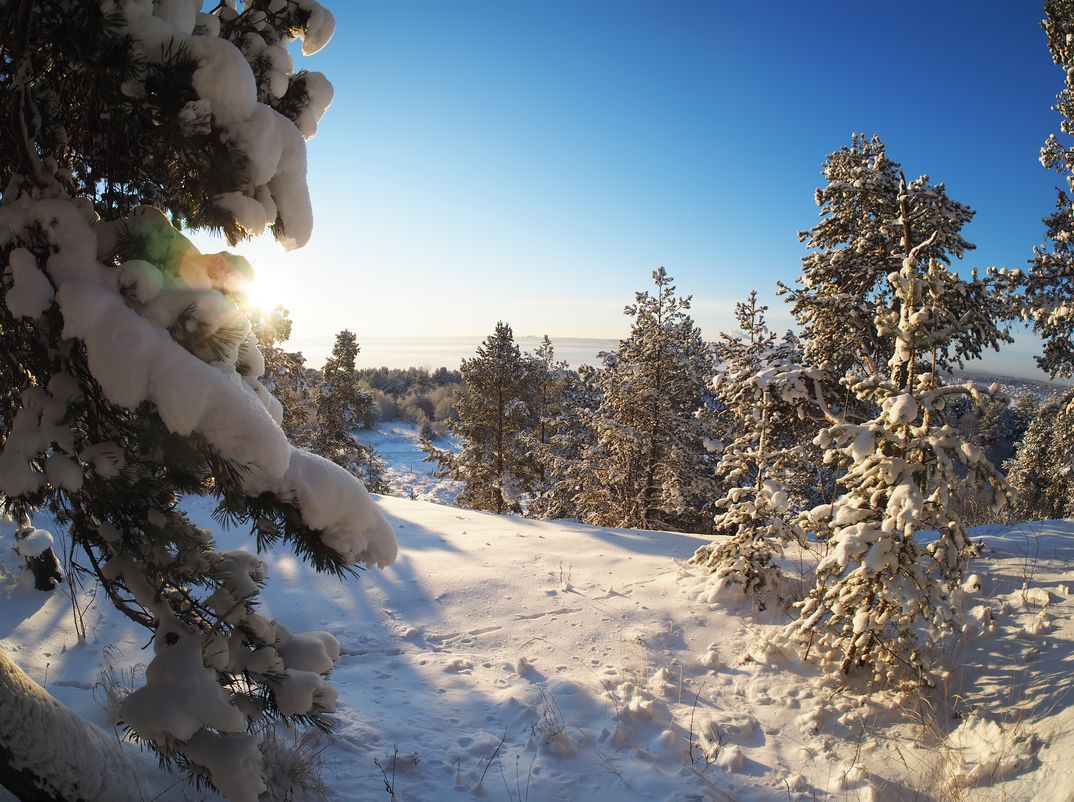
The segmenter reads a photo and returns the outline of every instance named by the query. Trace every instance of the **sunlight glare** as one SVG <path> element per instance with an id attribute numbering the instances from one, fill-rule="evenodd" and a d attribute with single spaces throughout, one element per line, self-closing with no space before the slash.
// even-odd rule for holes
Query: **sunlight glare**
<path id="1" fill-rule="evenodd" d="M 284 305 L 287 289 L 279 274 L 262 268 L 257 270 L 254 278 L 245 285 L 244 289 L 247 300 L 250 306 L 263 311 L 271 311 L 278 305 Z"/>

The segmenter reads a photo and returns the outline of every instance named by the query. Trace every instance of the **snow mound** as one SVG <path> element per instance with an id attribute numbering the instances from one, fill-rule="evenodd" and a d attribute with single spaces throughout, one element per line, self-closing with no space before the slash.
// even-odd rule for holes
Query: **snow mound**
<path id="1" fill-rule="evenodd" d="M 947 738 L 946 745 L 950 751 L 952 764 L 951 779 L 958 787 L 967 788 L 976 786 L 986 781 L 994 782 L 1023 769 L 1032 762 L 1036 751 L 1035 739 L 1019 733 L 1016 729 L 1002 727 L 996 722 L 974 714 L 967 717 Z"/>

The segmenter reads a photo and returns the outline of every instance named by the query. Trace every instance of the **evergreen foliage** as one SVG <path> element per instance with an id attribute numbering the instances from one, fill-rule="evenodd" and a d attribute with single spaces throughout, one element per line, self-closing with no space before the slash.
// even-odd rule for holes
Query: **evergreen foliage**
<path id="1" fill-rule="evenodd" d="M 677 297 L 672 279 L 662 267 L 652 273 L 656 293 L 638 292 L 634 304 L 625 307 L 625 314 L 633 318 L 630 336 L 622 341 L 614 353 L 603 354 L 604 366 L 597 379 L 602 399 L 593 419 L 594 443 L 585 450 L 583 484 L 575 502 L 586 522 L 602 526 L 701 532 L 709 530 L 717 487 L 715 476 L 716 458 L 704 446 L 712 430 L 713 401 L 709 384 L 713 371 L 712 353 L 689 314 L 690 298 Z"/>
<path id="2" fill-rule="evenodd" d="M 321 571 L 351 575 L 358 560 L 385 566 L 396 556 L 395 537 L 359 482 L 337 466 L 290 446 L 278 426 L 280 406 L 259 380 L 265 363 L 252 333 L 241 288 L 253 273 L 245 260 L 228 254 L 202 255 L 175 226 L 221 229 L 232 240 L 269 228 L 288 247 L 304 244 L 312 226 L 305 176 L 305 143 L 332 94 L 322 75 L 295 72 L 286 45 L 297 36 L 310 54 L 330 38 L 333 18 L 314 0 L 256 0 L 199 14 L 194 4 L 71 0 L 21 0 L 0 6 L 1 183 L 0 216 L 0 443 L 0 500 L 6 514 L 30 518 L 43 507 L 67 530 L 73 561 L 67 568 L 96 581 L 119 611 L 154 633 L 146 684 L 126 697 L 120 712 L 132 736 L 236 798 L 253 799 L 265 790 L 255 732 L 274 720 L 327 727 L 336 695 L 325 678 L 338 656 L 338 643 L 326 633 L 293 633 L 256 611 L 267 568 L 253 553 L 216 551 L 211 532 L 194 526 L 179 506 L 185 495 L 213 496 L 221 524 L 248 527 L 259 548 L 283 542 Z M 20 742 L 0 731 L 1 761 L 19 761 Z M 53 787 L 46 777 L 28 778 L 41 789 Z"/>
<path id="3" fill-rule="evenodd" d="M 1050 399 L 1041 405 L 1029 424 L 1013 458 L 1005 466 L 1015 497 L 1015 509 L 1020 519 L 1043 519 L 1074 517 L 1074 407 L 1074 391 L 1069 391 L 1063 395 Z"/>
<path id="4" fill-rule="evenodd" d="M 285 308 L 278 306 L 270 312 L 254 310 L 250 314 L 250 325 L 265 364 L 261 382 L 282 407 L 281 426 L 292 444 L 299 448 L 308 449 L 312 447 L 316 416 L 316 405 L 314 400 L 315 374 L 305 366 L 305 359 L 301 352 L 286 352 L 277 344 L 287 341 L 291 335 L 292 323 Z"/>
<path id="5" fill-rule="evenodd" d="M 816 425 L 807 416 L 798 373 L 802 368 L 802 355 L 796 338 L 788 332 L 781 340 L 768 328 L 764 317 L 768 307 L 758 304 L 755 290 L 746 301 L 735 304 L 739 335 L 722 334 L 714 349 L 718 369 L 712 385 L 721 412 L 717 417 L 717 433 L 722 445 L 717 473 L 728 493 L 717 501 L 713 532 L 728 539 L 701 547 L 690 561 L 713 572 L 713 596 L 728 590 L 755 597 L 763 610 L 770 590 L 778 597 L 785 594 L 785 578 L 772 557 L 789 541 L 802 541 L 804 534 L 797 525 L 797 515 L 806 499 L 812 499 L 820 478 L 809 466 L 818 462 L 810 442 Z"/>
<path id="6" fill-rule="evenodd" d="M 179 225 L 223 231 L 232 243 L 269 225 L 281 240 L 288 229 L 298 245 L 308 239 L 307 223 L 299 217 L 309 213 L 301 135 L 311 137 L 332 93 L 323 75 L 291 69 L 284 48 L 291 39 L 305 37 L 307 53 L 313 50 L 326 12 L 311 0 L 251 0 L 240 10 L 221 3 L 213 14 L 189 14 L 178 4 L 161 4 L 154 17 L 125 3 L 76 0 L 24 0 L 3 5 L 5 58 L 0 63 L 0 95 L 7 113 L 0 119 L 5 145 L 0 151 L 0 186 L 25 191 L 51 183 L 58 168 L 69 194 L 87 199 L 104 219 L 119 219 L 145 204 L 162 209 Z M 285 176 L 265 167 L 231 125 L 244 110 L 230 106 L 210 84 L 221 83 L 221 76 L 206 75 L 233 58 L 222 45 L 229 42 L 244 58 L 257 83 L 258 125 L 284 131 L 285 146 L 301 164 L 301 175 Z M 244 196 L 262 206 L 260 228 L 234 209 Z M 292 179 L 293 199 L 278 191 Z M 194 32 L 205 35 L 204 42 L 181 36 Z M 295 123 L 287 131 L 279 120 Z"/>
<path id="7" fill-rule="evenodd" d="M 368 427 L 374 419 L 375 406 L 371 393 L 363 387 L 358 375 L 356 364 L 359 347 L 356 335 L 347 329 L 337 334 L 333 349 L 324 366 L 316 400 L 315 428 L 310 448 L 313 452 L 331 460 L 362 480 L 370 492 L 386 493 L 383 461 L 374 449 L 361 443 L 353 434 L 356 429 Z"/>
<path id="8" fill-rule="evenodd" d="M 536 429 L 530 436 L 531 448 L 539 468 L 539 478 L 533 499 L 526 511 L 528 516 L 548 519 L 579 518 L 580 512 L 575 500 L 582 487 L 585 470 L 584 452 L 595 444 L 593 416 L 599 404 L 596 369 L 586 365 L 571 371 L 566 362 L 554 362 L 551 346 L 546 339 L 537 352 L 540 383 Z"/>
<path id="9" fill-rule="evenodd" d="M 1055 211 L 1044 219 L 1047 242 L 1035 249 L 1025 288 L 1026 315 L 1032 318 L 1035 330 L 1044 341 L 1044 353 L 1036 358 L 1039 367 L 1054 376 L 1071 377 L 1074 373 L 1074 240 L 1074 146 L 1067 143 L 1074 131 L 1074 3 L 1069 0 L 1046 0 L 1044 4 L 1045 18 L 1043 24 L 1053 61 L 1063 69 L 1066 83 L 1058 95 L 1054 109 L 1061 115 L 1060 136 L 1050 135 L 1041 150 L 1041 162 L 1043 166 L 1064 176 L 1066 187 L 1058 190 Z"/>
<path id="10" fill-rule="evenodd" d="M 989 404 L 981 414 L 975 434 L 971 439 L 974 444 L 983 448 L 990 462 L 995 465 L 1004 465 L 1013 457 L 1020 443 L 1025 436 L 1030 425 L 1040 412 L 1041 400 L 1031 393 L 1026 392 L 1019 395 L 1008 404 Z"/>
<path id="11" fill-rule="evenodd" d="M 532 492 L 539 474 L 536 462 L 529 446 L 528 434 L 533 429 L 536 386 L 533 360 L 521 353 L 509 324 L 498 322 L 495 329 L 478 348 L 476 356 L 462 361 L 461 368 L 465 390 L 457 405 L 458 419 L 449 423 L 450 431 L 460 439 L 460 450 L 455 453 L 436 449 L 427 443 L 426 449 L 439 466 L 437 475 L 465 482 L 465 487 L 456 499 L 457 506 L 499 513 L 521 513 L 524 494 Z"/>
<path id="12" fill-rule="evenodd" d="M 813 252 L 803 259 L 803 270 L 796 289 L 780 284 L 800 325 L 807 363 L 818 367 L 830 362 L 836 378 L 852 370 L 861 375 L 885 375 L 897 342 L 876 320 L 878 314 L 889 320 L 898 320 L 900 299 L 888 275 L 899 270 L 909 242 L 923 264 L 948 265 L 974 247 L 962 237 L 961 229 L 974 216 L 971 208 L 950 199 L 943 184 L 930 184 L 927 175 L 905 182 L 900 165 L 888 158 L 882 140 L 854 134 L 851 144 L 829 155 L 822 168 L 827 184 L 816 191 L 816 199 L 823 219 L 813 228 L 798 235 Z M 982 347 L 997 347 L 1003 340 L 988 336 L 988 321 L 995 316 L 987 284 L 964 282 L 946 303 L 952 321 L 970 315 L 963 329 L 945 333 L 955 350 L 936 350 L 934 369 L 942 370 L 980 354 Z M 927 350 L 918 356 L 923 359 L 934 356 Z"/>
<path id="13" fill-rule="evenodd" d="M 868 666 L 878 682 L 932 681 L 934 644 L 957 630 L 960 620 L 957 592 L 972 547 L 954 506 L 965 470 L 994 491 L 997 507 L 1006 503 L 1006 483 L 980 449 L 966 442 L 947 419 L 947 406 L 959 395 L 983 405 L 994 392 L 970 384 L 945 386 L 936 371 L 1010 339 L 1002 320 L 1012 314 L 1010 274 L 991 270 L 986 278 L 962 279 L 938 260 L 937 243 L 957 243 L 959 252 L 967 247 L 956 230 L 971 212 L 922 179 L 907 183 L 900 175 L 890 220 L 875 220 L 871 209 L 862 210 L 872 228 L 902 232 L 898 239 L 871 253 L 877 273 L 885 273 L 889 287 L 881 293 L 852 279 L 865 271 L 848 272 L 848 288 L 840 294 L 851 316 L 869 311 L 875 321 L 874 344 L 859 360 L 869 373 L 863 377 L 847 376 L 846 386 L 864 407 L 879 410 L 873 418 L 859 424 L 836 419 L 817 438 L 827 461 L 843 471 L 835 501 L 808 511 L 801 523 L 826 543 L 826 554 L 817 566 L 817 584 L 801 607 L 800 618 L 787 629 L 812 652 L 845 673 L 855 666 Z M 888 377 L 874 372 L 880 354 L 888 355 Z M 913 222 L 935 220 L 940 227 L 931 231 Z M 935 538 L 923 547 L 920 532 L 936 532 Z"/>

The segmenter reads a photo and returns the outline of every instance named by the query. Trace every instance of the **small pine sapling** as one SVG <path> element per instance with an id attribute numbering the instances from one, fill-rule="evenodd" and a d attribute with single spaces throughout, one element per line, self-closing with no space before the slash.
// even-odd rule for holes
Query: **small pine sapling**
<path id="1" fill-rule="evenodd" d="M 765 323 L 766 306 L 757 304 L 756 292 L 751 292 L 747 302 L 736 304 L 739 335 L 722 334 L 714 352 L 719 367 L 712 385 L 718 407 L 717 421 L 721 447 L 717 473 L 728 492 L 717 501 L 713 531 L 726 539 L 701 547 L 690 561 L 712 572 L 711 599 L 728 591 L 753 598 L 763 610 L 770 595 L 783 602 L 790 592 L 776 558 L 786 543 L 801 540 L 804 535 L 797 525 L 797 516 L 806 488 L 798 485 L 815 478 L 803 470 L 808 456 L 808 433 L 814 426 L 805 415 L 796 374 L 801 368 L 801 355 L 796 338 L 789 333 L 780 341 Z"/>

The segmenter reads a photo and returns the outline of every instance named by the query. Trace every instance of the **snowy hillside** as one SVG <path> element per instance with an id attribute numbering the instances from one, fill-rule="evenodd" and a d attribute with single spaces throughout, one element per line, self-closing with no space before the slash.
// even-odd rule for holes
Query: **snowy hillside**
<path id="1" fill-rule="evenodd" d="M 411 423 L 395 420 L 380 422 L 375 428 L 359 430 L 353 434 L 365 445 L 372 447 L 386 462 L 384 477 L 391 495 L 443 504 L 451 504 L 462 488 L 462 483 L 435 479 L 433 475 L 435 463 L 425 461 L 425 454 L 421 447 L 419 428 Z M 442 450 L 457 450 L 457 442 L 449 435 L 433 441 L 433 445 Z"/>
<path id="2" fill-rule="evenodd" d="M 864 694 L 861 688 L 820 677 L 777 643 L 781 615 L 750 616 L 699 601 L 706 578 L 683 563 L 705 539 L 691 535 L 606 529 L 497 516 L 386 496 L 377 501 L 395 528 L 401 547 L 398 563 L 345 584 L 315 573 L 286 553 L 269 554 L 264 610 L 294 630 L 325 629 L 339 638 L 343 654 L 332 679 L 340 693 L 337 733 L 327 741 L 325 778 L 335 799 L 387 799 L 385 776 L 400 800 L 581 800 L 603 802 L 628 800 L 943 799 L 1028 799 L 1067 802 L 1074 787 L 1074 615 L 1074 522 L 1036 523 L 984 532 L 985 554 L 975 562 L 971 624 L 948 685 L 933 692 L 904 696 Z M 107 728 L 99 672 L 110 662 L 113 677 L 148 661 L 147 634 L 120 617 L 102 595 L 82 594 L 91 642 L 77 644 L 67 596 L 34 592 L 11 552 L 11 525 L 0 539 L 0 646 L 61 701 Z M 194 799 L 203 796 L 181 783 L 159 799 Z M 162 790 L 135 772 L 149 800 Z M 231 532 L 224 546 L 251 546 L 241 533 Z M 203 500 L 191 513 L 206 521 L 211 509 Z M 809 560 L 788 559 L 788 571 L 802 571 Z M 132 748 L 132 760 L 153 763 Z"/>

